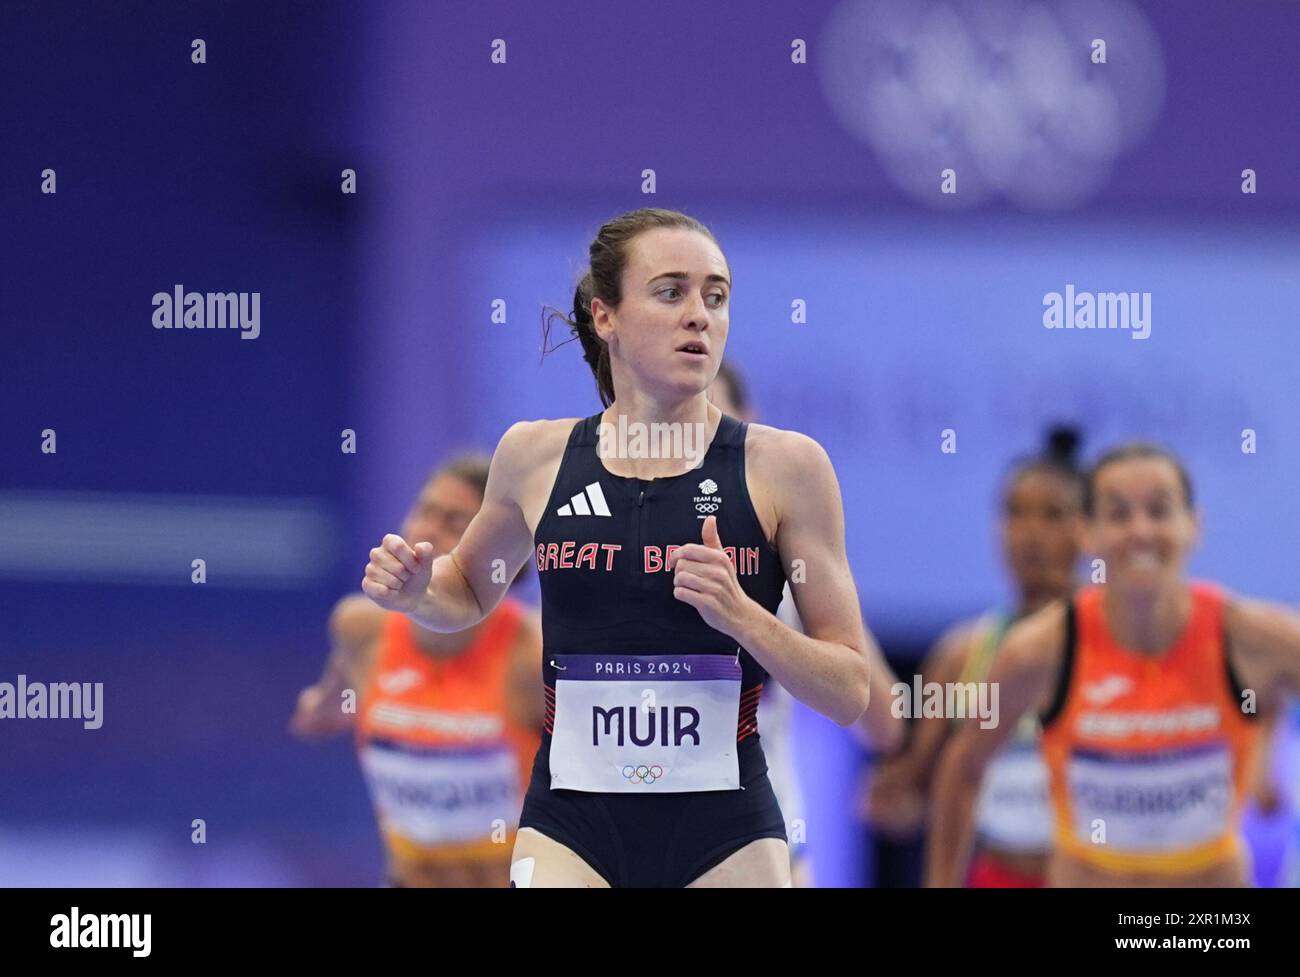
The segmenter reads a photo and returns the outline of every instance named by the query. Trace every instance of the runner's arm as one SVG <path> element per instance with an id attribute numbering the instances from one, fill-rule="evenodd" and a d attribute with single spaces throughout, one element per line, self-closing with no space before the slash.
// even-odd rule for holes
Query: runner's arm
<path id="1" fill-rule="evenodd" d="M 441 632 L 458 632 L 479 623 L 498 605 L 521 567 L 532 553 L 532 536 L 519 501 L 520 490 L 527 482 L 532 467 L 540 462 L 548 440 L 539 436 L 539 427 L 552 421 L 517 422 L 508 429 L 498 443 L 491 462 L 482 505 L 451 552 L 433 561 L 429 584 L 409 616 L 424 627 Z"/>
<path id="2" fill-rule="evenodd" d="M 1284 698 L 1300 694 L 1300 613 L 1284 605 L 1253 599 L 1230 599 L 1226 606 L 1224 623 L 1234 664 L 1247 689 L 1257 691 L 1256 699 L 1267 698 L 1279 704 Z"/>
<path id="3" fill-rule="evenodd" d="M 342 598 L 332 611 L 328 627 L 331 650 L 320 679 L 300 692 L 289 728 L 298 737 L 308 739 L 327 737 L 344 731 L 352 726 L 356 714 L 343 711 L 343 693 L 349 689 L 358 694 L 368 668 L 374 642 L 378 636 L 386 613 L 363 595 L 353 594 Z"/>
<path id="4" fill-rule="evenodd" d="M 998 691 L 998 721 L 987 730 L 977 721 L 964 722 L 942 751 L 932 789 L 931 828 L 927 843 L 926 864 L 926 885 L 930 887 L 962 887 L 973 847 L 975 810 L 984 772 L 992 758 L 1014 734 L 1023 714 L 1042 704 L 1059 670 L 1065 635 L 1065 605 L 1057 601 L 1014 626 L 1006 636 L 988 680 Z"/>
<path id="5" fill-rule="evenodd" d="M 736 637 L 792 696 L 846 727 L 859 720 L 869 703 L 870 689 L 868 648 L 876 645 L 864 626 L 859 600 L 847 558 L 842 500 L 833 465 L 821 445 L 804 435 L 786 431 L 774 445 L 762 470 L 772 479 L 778 506 L 777 545 L 806 634 L 794 630 L 753 601 Z"/>

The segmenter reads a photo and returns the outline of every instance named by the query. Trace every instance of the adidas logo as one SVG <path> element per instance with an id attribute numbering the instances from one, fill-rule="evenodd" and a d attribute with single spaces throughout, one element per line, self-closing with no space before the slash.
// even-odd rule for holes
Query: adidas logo
<path id="1" fill-rule="evenodd" d="M 584 491 L 572 496 L 570 503 L 560 507 L 557 513 L 559 516 L 590 515 L 609 517 L 611 513 L 608 507 L 599 482 L 594 482 L 587 485 Z"/>

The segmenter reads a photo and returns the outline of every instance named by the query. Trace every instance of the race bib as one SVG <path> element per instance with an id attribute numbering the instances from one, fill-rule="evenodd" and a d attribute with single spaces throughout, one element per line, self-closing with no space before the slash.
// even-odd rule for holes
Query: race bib
<path id="1" fill-rule="evenodd" d="M 742 666 L 730 655 L 557 655 L 553 659 L 556 669 L 554 724 L 549 759 L 552 788 L 593 792 L 666 793 L 736 789 L 740 788 L 736 743 Z"/>
<path id="2" fill-rule="evenodd" d="M 505 745 L 476 749 L 422 749 L 371 741 L 360 750 L 361 763 L 382 827 L 418 844 L 432 846 L 479 840 L 491 836 L 498 820 L 514 827 L 521 809 L 518 761 L 513 751 Z"/>
<path id="3" fill-rule="evenodd" d="M 1103 822 L 1106 847 L 1119 852 L 1145 853 L 1175 851 L 1208 843 L 1223 835 L 1229 828 L 1233 799 L 1232 761 L 1226 744 L 1215 744 L 1159 753 L 1122 755 L 1076 751 L 1068 761 L 1067 780 L 1072 800 L 1075 838 L 1086 843 L 1092 840 L 1096 818 Z"/>
<path id="4" fill-rule="evenodd" d="M 988 844 L 1005 851 L 1032 853 L 1046 852 L 1051 849 L 1052 821 L 1049 805 L 1047 768 L 1034 744 L 1013 743 L 995 758 L 986 772 L 978 807 L 978 833 Z"/>

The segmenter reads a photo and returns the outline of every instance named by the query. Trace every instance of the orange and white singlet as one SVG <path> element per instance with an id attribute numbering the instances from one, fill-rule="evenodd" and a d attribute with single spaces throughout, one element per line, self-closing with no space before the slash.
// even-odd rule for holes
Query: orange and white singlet
<path id="1" fill-rule="evenodd" d="M 1076 594 L 1069 619 L 1062 687 L 1044 723 L 1041 748 L 1049 770 L 1057 847 L 1102 870 L 1176 875 L 1198 871 L 1232 856 L 1239 845 L 1238 820 L 1257 733 L 1251 715 L 1243 713 L 1240 691 L 1226 655 L 1222 622 L 1223 594 L 1211 584 L 1192 582 L 1192 613 L 1183 634 L 1167 652 L 1152 657 L 1119 646 L 1106 628 L 1102 611 L 1103 587 L 1089 587 Z"/>
<path id="2" fill-rule="evenodd" d="M 516 724 L 509 713 L 507 693 L 510 659 L 523 614 L 521 605 L 507 598 L 486 618 L 472 645 L 453 657 L 439 658 L 418 649 L 413 622 L 403 614 L 393 613 L 386 619 L 356 725 L 359 756 L 389 855 L 405 861 L 442 861 L 508 857 L 540 734 Z"/>

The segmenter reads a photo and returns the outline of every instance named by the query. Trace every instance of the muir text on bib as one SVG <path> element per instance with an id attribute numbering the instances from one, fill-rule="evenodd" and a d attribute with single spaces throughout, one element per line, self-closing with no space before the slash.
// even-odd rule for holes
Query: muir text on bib
<path id="1" fill-rule="evenodd" d="M 742 668 L 730 655 L 558 655 L 553 658 L 556 668 L 555 711 L 549 760 L 552 788 L 592 792 L 665 793 L 738 789 L 737 729 Z"/>

